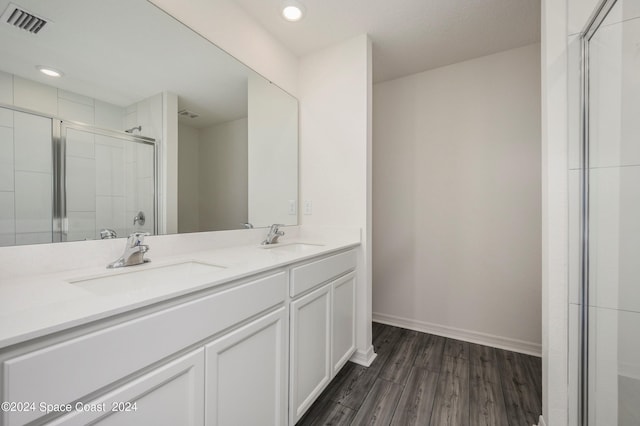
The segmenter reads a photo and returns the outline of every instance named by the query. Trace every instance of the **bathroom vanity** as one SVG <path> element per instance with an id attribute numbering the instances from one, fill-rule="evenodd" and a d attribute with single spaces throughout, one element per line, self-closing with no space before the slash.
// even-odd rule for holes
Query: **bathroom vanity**
<path id="1" fill-rule="evenodd" d="M 19 284 L 35 292 L 32 301 L 21 300 L 10 286 L 0 286 L 0 296 L 15 298 L 15 311 L 3 314 L 0 335 L 0 355 L 2 387 L 2 425 L 13 426 L 31 422 L 61 425 L 107 424 L 240 425 L 294 425 L 355 351 L 356 254 L 357 240 L 319 243 L 284 242 L 268 247 L 253 245 L 225 248 L 158 259 L 148 264 L 108 273 L 96 268 L 24 278 Z M 52 287 L 63 294 L 50 306 L 38 307 L 38 290 Z M 26 312 L 39 313 L 25 322 Z"/>

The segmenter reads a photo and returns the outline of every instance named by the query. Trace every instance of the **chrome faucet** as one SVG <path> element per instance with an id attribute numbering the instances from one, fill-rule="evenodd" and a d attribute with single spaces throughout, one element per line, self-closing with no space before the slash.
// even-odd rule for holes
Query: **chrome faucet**
<path id="1" fill-rule="evenodd" d="M 122 256 L 107 266 L 107 268 L 116 268 L 141 264 L 151 261 L 149 259 L 144 258 L 144 254 L 149 250 L 149 245 L 143 245 L 144 237 L 151 234 L 147 233 L 137 232 L 130 235 L 129 236 L 126 243 L 125 250 Z"/>
<path id="2" fill-rule="evenodd" d="M 112 239 L 117 238 L 117 234 L 115 230 L 107 228 L 105 228 L 100 231 L 100 235 L 101 239 Z"/>
<path id="3" fill-rule="evenodd" d="M 285 235 L 284 231 L 280 231 L 279 228 L 280 227 L 285 225 L 281 224 L 273 224 L 270 228 L 268 233 L 265 239 L 261 244 L 263 245 L 274 244 L 278 242 L 278 237 Z"/>

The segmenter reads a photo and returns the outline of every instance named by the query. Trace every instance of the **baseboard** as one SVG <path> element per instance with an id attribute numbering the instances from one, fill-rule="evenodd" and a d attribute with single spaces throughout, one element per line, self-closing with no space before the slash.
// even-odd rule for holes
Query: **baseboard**
<path id="1" fill-rule="evenodd" d="M 370 345 L 366 351 L 362 351 L 358 350 L 354 353 L 350 359 L 350 361 L 363 366 L 368 367 L 372 364 L 377 355 L 374 351 L 373 345 Z"/>
<path id="2" fill-rule="evenodd" d="M 471 331 L 405 318 L 379 313 L 372 313 L 373 321 L 385 324 L 446 337 L 469 342 L 493 347 L 526 354 L 541 357 L 542 351 L 541 345 L 536 343 Z"/>
<path id="3" fill-rule="evenodd" d="M 539 418 L 539 422 L 537 426 L 546 426 L 546 423 L 542 415 Z"/>

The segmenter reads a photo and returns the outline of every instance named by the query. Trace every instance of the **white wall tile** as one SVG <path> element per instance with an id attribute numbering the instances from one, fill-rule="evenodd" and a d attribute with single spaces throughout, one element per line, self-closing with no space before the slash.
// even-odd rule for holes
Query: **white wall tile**
<path id="1" fill-rule="evenodd" d="M 16 234 L 16 245 L 44 244 L 52 242 L 52 232 L 43 232 L 41 233 L 20 233 Z"/>
<path id="2" fill-rule="evenodd" d="M 16 171 L 15 176 L 15 195 L 16 233 L 34 233 L 47 232 L 51 233 L 52 227 L 52 178 L 50 174 L 32 172 Z"/>
<path id="3" fill-rule="evenodd" d="M 622 79 L 622 28 L 619 24 L 601 28 L 591 40 L 589 45 L 590 53 L 589 67 L 590 71 L 589 130 L 589 154 L 591 167 L 599 167 L 621 165 L 621 149 L 622 137 L 621 133 Z"/>
<path id="4" fill-rule="evenodd" d="M 95 151 L 96 183 L 96 195 L 101 196 L 111 196 L 111 176 L 112 172 L 111 161 L 111 147 L 101 144 L 95 144 Z"/>
<path id="5" fill-rule="evenodd" d="M 138 178 L 152 178 L 154 174 L 154 155 L 153 146 L 146 144 L 138 143 L 135 144 L 136 154 L 136 164 L 137 162 L 136 174 Z"/>
<path id="6" fill-rule="evenodd" d="M 93 212 L 96 208 L 96 164 L 95 159 L 75 157 L 67 157 L 67 176 L 66 180 L 67 198 L 67 210 L 78 212 Z"/>
<path id="7" fill-rule="evenodd" d="M 95 224 L 96 222 L 96 216 L 95 211 L 89 212 L 76 212 L 70 211 L 67 213 L 68 221 L 68 228 L 67 241 L 76 241 L 96 239 L 97 232 Z"/>
<path id="8" fill-rule="evenodd" d="M 0 191 L 14 191 L 14 155 L 13 132 L 13 128 L 4 127 L 0 127 Z"/>
<path id="9" fill-rule="evenodd" d="M 15 233 L 9 233 L 7 234 L 0 234 L 0 247 L 7 247 L 16 245 L 15 240 Z"/>
<path id="10" fill-rule="evenodd" d="M 96 143 L 96 144 L 117 148 L 124 149 L 124 147 L 125 141 L 119 138 L 101 135 L 96 135 L 95 139 Z"/>
<path id="11" fill-rule="evenodd" d="M 620 376 L 619 379 L 618 389 L 619 397 L 619 425 L 636 425 L 640 424 L 640 404 L 637 403 L 640 401 L 640 379 L 636 378 L 632 378 L 625 376 Z"/>
<path id="12" fill-rule="evenodd" d="M 71 156 L 89 158 L 95 158 L 95 149 L 94 134 L 92 133 L 74 129 L 67 129 L 66 146 L 66 155 Z"/>
<path id="13" fill-rule="evenodd" d="M 640 288 L 637 284 L 640 273 L 640 263 L 637 256 L 640 251 L 640 222 L 638 218 L 640 214 L 640 166 L 629 166 L 631 167 L 591 169 L 590 174 L 590 287 L 591 303 L 598 306 L 640 312 Z"/>
<path id="14" fill-rule="evenodd" d="M 106 196 L 124 196 L 125 192 L 124 187 L 125 183 L 124 150 L 120 142 L 120 147 L 112 145 L 106 145 L 96 142 L 96 194 Z"/>
<path id="15" fill-rule="evenodd" d="M 126 232 L 125 205 L 124 197 L 97 196 L 96 199 L 96 229 L 99 230 L 105 228 L 115 229 L 119 236 L 120 235 L 125 236 Z"/>
<path id="16" fill-rule="evenodd" d="M 0 108 L 0 126 L 13 128 L 13 112 L 11 109 L 5 108 Z"/>
<path id="17" fill-rule="evenodd" d="M 57 89 L 51 86 L 14 76 L 14 105 L 20 107 L 54 116 L 58 115 L 58 102 Z"/>
<path id="18" fill-rule="evenodd" d="M 8 242 L 15 243 L 15 215 L 14 192 L 0 192 L 0 246 L 10 245 Z"/>
<path id="19" fill-rule="evenodd" d="M 640 122 L 637 118 L 640 114 L 640 107 L 637 101 L 640 97 L 640 81 L 637 77 L 637 70 L 640 66 L 640 57 L 637 53 L 636 41 L 640 39 L 640 18 L 619 24 L 602 27 L 591 40 L 590 45 L 590 136 L 590 166 L 595 167 L 603 167 L 623 165 L 640 165 L 640 146 L 637 142 L 637 136 L 640 132 Z"/>
<path id="20" fill-rule="evenodd" d="M 58 96 L 60 99 L 64 99 L 72 102 L 81 104 L 93 107 L 94 105 L 94 99 L 89 97 L 85 96 L 72 92 L 63 90 L 64 89 L 58 89 Z"/>
<path id="21" fill-rule="evenodd" d="M 568 353 L 569 407 L 569 426 L 578 426 L 579 412 L 579 397 L 580 357 L 581 353 L 580 340 L 580 306 L 573 304 L 569 304 L 569 340 Z"/>
<path id="22" fill-rule="evenodd" d="M 618 321 L 618 313 L 614 310 L 591 307 L 589 311 L 589 407 L 590 411 L 589 424 L 600 425 L 618 425 L 617 415 L 618 411 L 618 356 L 620 339 L 618 333 L 619 326 Z"/>
<path id="23" fill-rule="evenodd" d="M 590 383 L 592 383 L 589 405 L 594 407 L 590 419 L 596 425 L 635 425 L 625 420 L 631 416 L 637 419 L 640 414 L 637 397 L 632 398 L 635 406 L 629 406 L 629 392 L 635 392 L 635 388 L 620 386 L 624 379 L 640 380 L 640 340 L 637 335 L 640 328 L 640 313 L 598 308 L 592 307 L 590 311 L 590 344 L 592 348 L 590 355 Z"/>
<path id="24" fill-rule="evenodd" d="M 14 112 L 14 132 L 15 170 L 52 173 L 52 145 L 51 120 L 46 118 L 30 114 L 18 112 Z"/>
<path id="25" fill-rule="evenodd" d="M 124 129 L 129 129 L 129 128 L 138 126 L 138 122 L 137 113 L 135 110 L 134 112 L 130 112 L 125 115 L 124 120 Z"/>
<path id="26" fill-rule="evenodd" d="M 638 135 L 640 135 L 640 97 L 640 80 L 637 73 L 640 68 L 640 56 L 638 52 L 640 37 L 640 19 L 634 19 L 615 26 L 623 25 L 622 44 L 622 75 L 621 82 L 622 86 L 621 95 L 621 132 L 620 161 L 616 164 L 625 165 L 640 165 L 640 143 L 638 143 Z M 638 5 L 640 6 L 640 2 L 635 1 Z"/>
<path id="27" fill-rule="evenodd" d="M 13 105 L 13 75 L 0 71 L 0 102 L 9 105 Z"/>
<path id="28" fill-rule="evenodd" d="M 66 120 L 89 124 L 94 124 L 94 107 L 64 99 L 58 99 L 58 116 Z"/>
<path id="29" fill-rule="evenodd" d="M 97 100 L 95 102 L 95 125 L 99 127 L 117 130 L 124 130 L 124 117 L 125 113 L 124 109 L 114 105 Z"/>
<path id="30" fill-rule="evenodd" d="M 599 3 L 599 0 L 568 0 L 568 34 L 576 34 L 581 32 L 587 24 L 588 20 Z"/>

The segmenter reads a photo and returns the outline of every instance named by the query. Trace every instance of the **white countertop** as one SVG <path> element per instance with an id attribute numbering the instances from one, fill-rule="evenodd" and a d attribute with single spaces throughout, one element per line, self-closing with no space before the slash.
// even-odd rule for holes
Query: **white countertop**
<path id="1" fill-rule="evenodd" d="M 343 238 L 325 238 L 282 240 L 281 245 L 297 242 L 322 245 L 307 248 L 300 254 L 287 250 L 267 249 L 257 244 L 220 248 L 176 255 L 153 256 L 153 243 L 148 257 L 152 259 L 151 263 L 108 271 L 104 266 L 68 270 L 29 276 L 23 276 L 0 281 L 0 349 L 15 344 L 142 307 L 219 285 L 314 257 L 357 246 L 361 241 L 351 235 Z M 194 261 L 224 267 L 199 274 L 188 281 L 175 281 L 153 285 L 146 283 L 124 290 L 100 291 L 72 281 L 80 279 L 104 275 L 123 274 L 189 261 Z"/>

